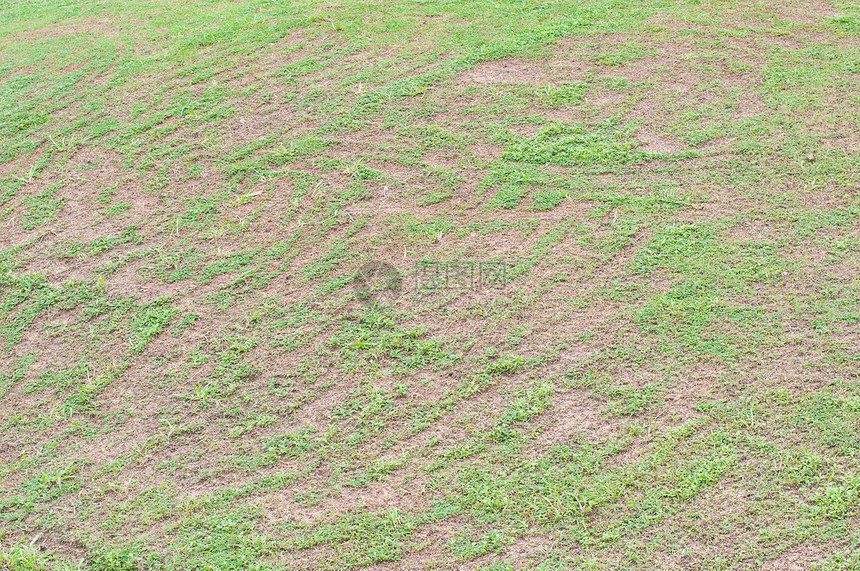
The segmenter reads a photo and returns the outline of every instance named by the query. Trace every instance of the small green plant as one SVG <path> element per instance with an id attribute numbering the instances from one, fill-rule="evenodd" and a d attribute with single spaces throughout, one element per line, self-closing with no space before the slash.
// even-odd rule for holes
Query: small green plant
<path id="1" fill-rule="evenodd" d="M 560 204 L 567 197 L 567 193 L 565 191 L 557 189 L 542 189 L 535 194 L 533 205 L 533 210 L 551 210 Z"/>
<path id="2" fill-rule="evenodd" d="M 611 124 L 601 125 L 591 128 L 584 125 L 570 125 L 562 123 L 553 123 L 542 129 L 532 139 L 517 141 L 501 156 L 507 160 L 538 164 L 553 164 L 566 166 L 593 164 L 627 163 L 635 158 L 631 153 L 638 145 L 628 132 L 614 129 Z"/>
<path id="3" fill-rule="evenodd" d="M 54 198 L 63 187 L 63 183 L 59 183 L 50 187 L 43 192 L 35 196 L 25 197 L 22 202 L 23 205 L 29 207 L 22 222 L 23 229 L 29 230 L 45 224 L 55 219 L 58 213 L 63 207 L 67 199 L 65 197 L 59 198 Z"/>
<path id="4" fill-rule="evenodd" d="M 492 200 L 491 205 L 504 209 L 513 209 L 517 207 L 526 193 L 525 189 L 522 187 L 514 185 L 507 185 L 500 189 Z"/>
<path id="5" fill-rule="evenodd" d="M 554 108 L 565 106 L 576 105 L 582 102 L 587 88 L 586 84 L 576 83 L 564 83 L 560 84 L 548 84 L 537 92 L 538 101 L 544 106 Z"/>

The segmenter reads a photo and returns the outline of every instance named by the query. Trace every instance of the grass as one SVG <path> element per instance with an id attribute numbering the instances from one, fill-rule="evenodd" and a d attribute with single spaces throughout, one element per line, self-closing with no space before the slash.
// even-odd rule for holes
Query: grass
<path id="1" fill-rule="evenodd" d="M 342 1 L 34 4 L 12 0 L 0 10 L 0 556 L 0 569 L 25 570 L 456 568 L 493 569 L 647 569 L 858 568 L 859 446 L 860 234 L 857 87 L 860 57 L 857 6 L 847 2 L 732 3 L 592 0 L 578 3 L 431 1 L 379 5 Z M 427 262 L 507 263 L 505 288 L 421 289 L 416 285 Z M 388 303 L 365 304 L 355 297 L 355 272 L 374 259 L 401 271 L 401 292 Z"/>

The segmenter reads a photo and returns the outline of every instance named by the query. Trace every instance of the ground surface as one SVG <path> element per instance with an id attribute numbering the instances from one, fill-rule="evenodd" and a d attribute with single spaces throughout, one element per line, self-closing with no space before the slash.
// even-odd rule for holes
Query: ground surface
<path id="1" fill-rule="evenodd" d="M 860 563 L 860 10 L 849 2 L 763 1 L 533 0 L 82 2 L 1 2 L 0 12 L 0 569 L 342 569 L 857 569 Z M 418 290 L 433 261 L 508 265 L 507 286 Z M 357 288 L 356 273 L 370 261 L 385 262 L 401 273 L 400 295 Z"/>

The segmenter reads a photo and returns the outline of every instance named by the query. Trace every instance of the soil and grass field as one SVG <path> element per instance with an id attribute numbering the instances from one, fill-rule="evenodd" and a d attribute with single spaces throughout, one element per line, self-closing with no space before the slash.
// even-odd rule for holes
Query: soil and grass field
<path id="1" fill-rule="evenodd" d="M 303 0 L 34 2 L 0 1 L 0 570 L 22 570 L 567 569 L 600 570 L 859 569 L 860 552 L 860 5 L 846 1 L 588 0 Z M 463 284 L 460 273 L 505 268 L 504 280 Z M 400 290 L 388 290 L 385 271 L 364 279 L 363 266 L 399 271 Z M 450 272 L 448 283 L 427 279 L 433 271 Z"/>

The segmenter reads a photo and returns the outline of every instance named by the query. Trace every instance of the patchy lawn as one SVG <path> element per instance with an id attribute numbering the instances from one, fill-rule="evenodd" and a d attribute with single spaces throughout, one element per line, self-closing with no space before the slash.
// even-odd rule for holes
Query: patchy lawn
<path id="1" fill-rule="evenodd" d="M 726 2 L 480 0 L 392 2 L 258 0 L 132 3 L 83 1 L 73 4 L 7 1 L 0 4 L 0 548 L 0 569 L 29 570 L 560 569 L 854 569 L 860 562 L 860 6 L 846 1 Z"/>

